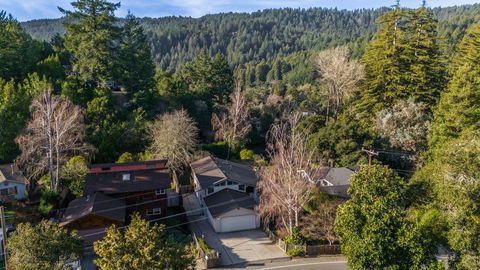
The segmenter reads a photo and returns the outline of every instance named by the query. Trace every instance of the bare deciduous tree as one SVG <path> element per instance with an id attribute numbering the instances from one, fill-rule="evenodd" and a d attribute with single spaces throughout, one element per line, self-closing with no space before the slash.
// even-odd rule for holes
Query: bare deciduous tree
<path id="1" fill-rule="evenodd" d="M 169 168 L 174 172 L 181 172 L 185 166 L 189 163 L 194 152 L 197 141 L 198 129 L 195 122 L 188 114 L 185 110 L 179 110 L 172 113 L 166 113 L 162 115 L 149 126 L 149 135 L 151 142 L 149 149 L 152 158 L 167 159 Z"/>
<path id="2" fill-rule="evenodd" d="M 84 143 L 85 132 L 83 111 L 79 106 L 75 105 L 68 99 L 58 96 L 53 95 L 50 89 L 48 89 L 35 98 L 30 106 L 31 118 L 24 132 L 15 139 L 21 151 L 21 155 L 17 158 L 16 162 L 26 173 L 29 178 L 36 178 L 46 172 L 48 172 L 50 177 L 50 186 L 52 190 L 58 190 L 61 173 L 61 168 L 72 155 L 78 153 L 84 153 L 92 150 L 92 147 Z"/>
<path id="3" fill-rule="evenodd" d="M 269 154 L 271 158 L 271 162 L 270 166 L 262 168 L 260 172 L 260 179 L 258 184 L 258 188 L 261 193 L 259 208 L 259 212 L 263 220 L 268 224 L 273 221 L 280 227 L 287 230 L 288 234 L 292 234 L 294 227 L 299 226 L 299 220 L 304 206 L 311 200 L 312 185 L 304 178 L 304 173 L 311 170 L 311 163 L 312 153 L 306 148 L 305 135 L 296 128 L 300 117 L 298 114 L 293 114 L 287 121 L 274 124 L 269 132 Z"/>
<path id="4" fill-rule="evenodd" d="M 326 92 L 323 94 L 327 97 L 326 116 L 326 122 L 329 122 L 330 112 L 331 112 L 335 120 L 342 106 L 351 96 L 364 76 L 364 66 L 356 60 L 350 60 L 350 53 L 347 47 L 337 47 L 335 48 L 325 50 L 318 53 L 314 60 L 314 63 L 320 76 L 321 80 L 325 87 L 321 88 Z"/>
<path id="5" fill-rule="evenodd" d="M 225 140 L 232 149 L 237 146 L 239 142 L 243 141 L 247 136 L 251 128 L 251 124 L 249 118 L 249 112 L 244 94 L 240 86 L 237 85 L 236 89 L 230 96 L 230 100 L 231 102 L 228 108 L 228 112 L 223 114 L 212 114 L 212 125 L 215 131 L 215 140 Z"/>
<path id="6" fill-rule="evenodd" d="M 302 217 L 301 222 L 301 233 L 311 239 L 327 240 L 331 246 L 337 239 L 335 232 L 335 227 L 336 211 L 339 205 L 343 202 L 341 199 L 321 196 L 316 203 L 316 209 L 311 213 Z"/>

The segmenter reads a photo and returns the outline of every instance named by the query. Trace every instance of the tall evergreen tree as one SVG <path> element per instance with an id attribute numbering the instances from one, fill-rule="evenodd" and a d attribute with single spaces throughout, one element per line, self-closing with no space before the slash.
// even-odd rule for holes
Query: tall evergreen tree
<path id="1" fill-rule="evenodd" d="M 189 90 L 203 100 L 209 103 L 214 102 L 224 104 L 228 102 L 228 98 L 233 89 L 233 74 L 224 56 L 220 54 L 218 54 L 212 58 L 208 55 L 207 51 L 203 48 L 193 61 L 187 64 L 182 72 L 182 76 L 189 86 Z"/>
<path id="2" fill-rule="evenodd" d="M 464 130 L 478 130 L 480 127 L 480 106 L 479 102 L 480 98 L 480 61 L 480 24 L 474 24 L 468 31 L 459 45 L 450 68 L 451 78 L 447 89 L 442 95 L 437 108 L 434 113 L 434 118 L 429 140 L 430 149 L 434 149 L 439 146 L 448 141 L 459 137 Z"/>
<path id="3" fill-rule="evenodd" d="M 437 23 L 433 16 L 432 11 L 424 7 L 416 10 L 407 10 L 398 7 L 382 16 L 379 21 L 380 29 L 368 46 L 362 60 L 365 64 L 365 78 L 360 98 L 356 105 L 356 110 L 365 123 L 371 123 L 371 113 L 376 113 L 383 109 L 388 108 L 400 101 L 412 97 L 418 102 L 422 102 L 432 106 L 437 103 L 439 96 L 445 85 L 445 67 L 442 60 L 442 52 L 437 39 Z"/>
<path id="4" fill-rule="evenodd" d="M 422 102 L 429 105 L 435 105 L 438 101 L 441 91 L 445 88 L 446 80 L 446 70 L 441 48 L 438 42 L 437 21 L 434 17 L 432 10 L 422 6 L 421 8 L 408 12 L 409 20 L 409 34 L 406 57 L 408 57 L 409 71 L 406 78 L 408 78 L 407 85 L 407 90 L 406 97 L 413 97 L 416 102 Z"/>
<path id="5" fill-rule="evenodd" d="M 59 10 L 67 16 L 65 40 L 65 48 L 73 54 L 73 64 L 72 69 L 78 72 L 84 81 L 90 81 L 96 84 L 102 84 L 114 79 L 115 74 L 118 69 L 118 48 L 120 29 L 115 24 L 114 11 L 120 7 L 120 3 L 111 3 L 105 0 L 78 0 L 72 3 L 74 10 L 70 12 L 60 7 Z"/>
<path id="6" fill-rule="evenodd" d="M 122 29 L 122 36 L 120 44 L 120 54 L 121 70 L 118 76 L 119 82 L 126 90 L 128 95 L 136 106 L 147 107 L 151 107 L 154 100 L 153 92 L 154 86 L 155 67 L 151 53 L 151 49 L 146 36 L 142 27 L 134 16 L 129 13 L 126 18 L 125 22 Z"/>
<path id="7" fill-rule="evenodd" d="M 37 74 L 31 74 L 25 79 L 23 83 L 15 83 L 13 79 L 8 82 L 0 79 L 0 123 L 2 123 L 0 130 L 0 163 L 11 162 L 19 153 L 18 147 L 14 141 L 15 137 L 21 132 L 30 115 L 29 110 L 30 103 L 32 98 L 41 91 L 50 87 L 46 79 L 40 79 Z"/>
<path id="8" fill-rule="evenodd" d="M 356 105 L 356 109 L 360 115 L 360 118 L 365 119 L 373 113 L 380 111 L 386 107 L 394 104 L 396 99 L 405 91 L 405 87 L 402 76 L 407 70 L 402 54 L 405 48 L 405 21 L 402 15 L 403 11 L 398 7 L 380 17 L 378 21 L 379 25 L 379 30 L 374 37 L 366 49 L 362 61 L 365 65 L 365 78 L 362 87 L 362 95 Z"/>
<path id="9" fill-rule="evenodd" d="M 5 11 L 0 10 L 0 78 L 8 79 L 13 78 L 18 81 L 23 80 L 27 74 L 34 71 L 37 63 L 43 59 L 47 50 L 44 47 L 42 43 L 31 39 L 31 38 L 20 25 L 11 15 L 7 15 Z"/>

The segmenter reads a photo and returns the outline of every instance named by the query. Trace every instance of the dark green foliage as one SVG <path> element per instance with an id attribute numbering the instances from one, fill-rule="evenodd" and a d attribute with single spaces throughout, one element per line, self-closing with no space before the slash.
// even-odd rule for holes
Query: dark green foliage
<path id="1" fill-rule="evenodd" d="M 66 27 L 65 42 L 65 47 L 73 56 L 72 70 L 78 72 L 80 77 L 86 82 L 89 81 L 96 85 L 103 86 L 109 81 L 115 79 L 115 75 L 118 68 L 118 61 L 116 61 L 119 55 L 117 51 L 117 43 L 121 29 L 115 25 L 114 11 L 121 5 L 111 3 L 104 0 L 78 0 L 71 3 L 74 11 L 67 11 L 61 8 L 60 9 L 66 16 L 65 29 Z"/>
<path id="2" fill-rule="evenodd" d="M 195 98 L 205 101 L 211 106 L 215 103 L 224 104 L 228 101 L 228 97 L 233 89 L 233 74 L 224 56 L 220 54 L 215 55 L 213 58 L 209 56 L 206 50 L 202 50 L 195 58 L 194 60 L 186 64 L 184 68 L 180 72 L 180 77 L 185 81 L 188 86 L 188 89 Z"/>
<path id="3" fill-rule="evenodd" d="M 120 73 L 116 76 L 120 84 L 124 87 L 128 94 L 132 103 L 137 107 L 142 107 L 148 110 L 154 106 L 155 99 L 154 84 L 155 68 L 151 54 L 151 49 L 144 31 L 139 22 L 132 14 L 128 14 L 122 29 L 122 34 L 120 46 Z"/>
<path id="4" fill-rule="evenodd" d="M 452 269 L 475 269 L 480 267 L 480 248 L 478 241 L 480 234 L 480 202 L 479 198 L 480 192 L 480 184 L 479 180 L 480 164 L 478 158 L 480 154 L 480 135 L 477 131 L 467 131 L 457 139 L 451 139 L 447 143 L 436 149 L 430 162 L 415 174 L 416 181 L 428 183 L 431 187 L 430 203 L 446 218 L 448 226 L 445 231 L 449 246 L 455 253 L 455 259 L 451 264 Z"/>
<path id="5" fill-rule="evenodd" d="M 75 232 L 71 233 L 66 229 L 59 226 L 59 224 L 51 221 L 43 220 L 39 224 L 33 225 L 29 223 L 23 223 L 19 224 L 15 232 L 9 238 L 8 246 L 9 248 L 9 256 L 8 269 L 17 270 L 62 270 L 71 268 L 71 263 L 81 258 L 83 247 L 83 239 Z"/>
<path id="6" fill-rule="evenodd" d="M 223 141 L 219 141 L 221 142 L 217 142 L 209 144 L 205 144 L 201 146 L 201 149 L 211 153 L 212 154 L 220 158 L 227 159 L 229 154 L 229 147 L 227 143 Z M 232 156 L 233 156 L 231 152 L 230 154 Z"/>
<path id="7" fill-rule="evenodd" d="M 448 88 L 442 95 L 438 106 L 434 112 L 434 118 L 430 135 L 429 142 L 430 149 L 434 150 L 450 140 L 457 138 L 466 130 L 477 130 L 480 126 L 480 106 L 478 102 L 480 99 L 480 82 L 478 78 L 480 75 L 480 24 L 476 24 L 471 27 L 458 47 L 450 68 L 451 78 Z"/>
<path id="8" fill-rule="evenodd" d="M 342 246 L 342 253 L 346 255 L 349 267 L 354 270 L 360 269 L 442 269 L 435 257 L 437 249 L 437 244 L 433 239 L 428 229 L 410 220 L 406 211 L 408 186 L 403 179 L 396 175 L 392 170 L 385 166 L 375 165 L 371 166 L 364 166 L 352 176 L 349 192 L 352 198 L 340 207 L 337 212 L 336 231 Z"/>
<path id="9" fill-rule="evenodd" d="M 392 106 L 399 101 L 413 97 L 416 102 L 423 102 L 429 105 L 435 105 L 445 83 L 444 68 L 441 51 L 437 41 L 436 22 L 431 11 L 425 8 L 410 10 L 395 8 L 379 18 L 380 29 L 369 44 L 362 59 L 365 64 L 365 76 L 360 97 L 356 103 L 356 111 L 363 123 L 369 125 L 372 121 L 372 115 L 384 109 Z"/>
<path id="10" fill-rule="evenodd" d="M 335 122 L 331 122 L 326 126 L 321 128 L 310 136 L 309 141 L 309 148 L 316 151 L 315 158 L 319 161 L 328 164 L 332 161 L 337 166 L 352 166 L 364 162 L 365 157 L 361 152 L 361 148 L 372 146 L 374 141 L 373 135 L 359 124 L 359 122 L 350 117 L 345 114 L 340 116 L 340 118 Z"/>
<path id="11" fill-rule="evenodd" d="M 12 78 L 9 82 L 0 79 L 0 123 L 2 123 L 0 130 L 0 163 L 11 162 L 19 153 L 18 146 L 13 142 L 23 129 L 30 116 L 29 108 L 31 100 L 35 95 L 49 87 L 50 87 L 45 78 L 41 79 L 37 74 L 31 74 L 21 83 L 15 83 Z"/>
<path id="12" fill-rule="evenodd" d="M 374 10 L 368 9 L 351 11 L 343 10 L 316 8 L 306 10 L 288 9 L 271 9 L 249 14 L 244 13 L 208 15 L 198 19 L 171 17 L 154 19 L 146 18 L 139 20 L 147 32 L 153 51 L 154 58 L 161 68 L 165 70 L 174 70 L 194 58 L 202 48 L 208 48 L 210 53 L 214 54 L 218 52 L 225 54 L 230 64 L 236 67 L 250 62 L 256 64 L 263 60 L 271 61 L 278 56 L 282 57 L 293 53 L 313 49 L 321 49 L 348 44 L 353 51 L 354 58 L 362 55 L 366 45 L 376 30 L 375 20 L 386 11 L 382 8 Z M 465 29 L 474 22 L 480 20 L 480 4 L 432 9 L 435 17 L 439 22 L 438 33 L 447 46 L 447 52 L 451 53 L 456 43 L 462 39 Z M 33 37 L 38 39 L 49 40 L 57 33 L 63 34 L 65 31 L 62 25 L 63 19 L 52 20 L 46 19 L 30 21 L 22 24 Z M 255 68 L 249 74 L 255 74 Z"/>
<path id="13" fill-rule="evenodd" d="M 43 188 L 41 191 L 39 210 L 42 214 L 46 216 L 49 215 L 52 210 L 56 207 L 57 207 L 60 199 L 60 194 L 55 191 L 48 188 Z"/>
<path id="14" fill-rule="evenodd" d="M 23 80 L 28 73 L 34 72 L 37 64 L 40 61 L 45 57 L 48 52 L 48 48 L 43 43 L 31 39 L 31 38 L 20 25 L 20 24 L 4 11 L 0 10 L 0 78 L 7 79 L 13 78 L 18 81 Z"/>

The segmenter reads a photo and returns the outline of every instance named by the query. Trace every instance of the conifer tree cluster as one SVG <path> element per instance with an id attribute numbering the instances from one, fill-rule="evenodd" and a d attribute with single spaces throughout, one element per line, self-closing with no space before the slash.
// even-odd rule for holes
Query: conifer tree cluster
<path id="1" fill-rule="evenodd" d="M 433 16 L 432 11 L 424 7 L 414 10 L 404 9 L 397 7 L 379 18 L 379 30 L 368 46 L 362 60 L 365 65 L 365 79 L 362 87 L 361 96 L 355 107 L 357 112 L 364 123 L 370 124 L 372 120 L 372 115 L 384 109 L 395 105 L 398 101 L 407 99 L 411 97 L 417 102 L 422 102 L 430 106 L 435 105 L 445 84 L 445 66 L 441 49 L 437 35 L 437 23 Z"/>

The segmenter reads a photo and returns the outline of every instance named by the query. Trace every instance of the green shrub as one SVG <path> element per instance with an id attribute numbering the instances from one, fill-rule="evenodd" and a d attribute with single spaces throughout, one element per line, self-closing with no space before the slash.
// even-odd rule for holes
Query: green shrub
<path id="1" fill-rule="evenodd" d="M 304 251 L 301 247 L 297 246 L 294 247 L 290 249 L 286 252 L 288 256 L 295 257 L 303 256 L 304 255 Z"/>
<path id="2" fill-rule="evenodd" d="M 253 160 L 255 156 L 255 155 L 254 151 L 253 151 L 245 148 L 240 151 L 240 159 L 243 160 Z"/>
<path id="3" fill-rule="evenodd" d="M 220 158 L 226 159 L 229 154 L 229 148 L 227 143 L 223 141 L 222 141 L 214 143 L 202 145 L 202 149 Z M 230 155 L 231 156 L 232 156 L 231 152 Z"/>
<path id="4" fill-rule="evenodd" d="M 306 239 L 303 237 L 298 227 L 294 227 L 296 228 L 293 228 L 293 233 L 284 237 L 283 241 L 288 244 L 301 245 L 305 244 Z"/>
<path id="5" fill-rule="evenodd" d="M 211 253 L 209 252 L 215 251 L 210 247 L 208 245 L 203 238 L 198 237 L 197 239 L 201 249 L 206 253 Z"/>
<path id="6" fill-rule="evenodd" d="M 47 188 L 43 188 L 41 192 L 41 196 L 40 200 L 39 211 L 44 215 L 48 215 L 55 207 L 60 199 L 60 195 L 55 191 L 51 190 Z"/>
<path id="7" fill-rule="evenodd" d="M 50 188 L 51 181 L 50 179 L 50 175 L 48 174 L 46 174 L 41 177 L 40 178 L 38 182 L 46 188 Z"/>
<path id="8" fill-rule="evenodd" d="M 133 162 L 134 160 L 134 156 L 129 152 L 125 152 L 121 154 L 116 162 L 117 163 L 124 163 Z"/>

